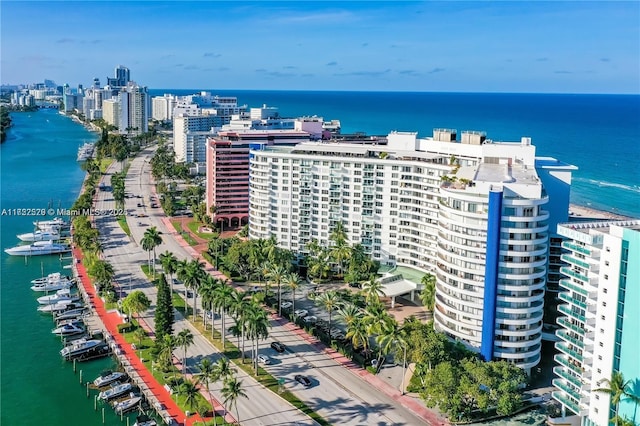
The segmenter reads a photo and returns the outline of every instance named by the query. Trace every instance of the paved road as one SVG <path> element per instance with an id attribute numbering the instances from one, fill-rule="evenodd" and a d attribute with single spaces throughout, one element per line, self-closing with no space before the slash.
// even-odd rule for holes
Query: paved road
<path id="1" fill-rule="evenodd" d="M 128 220 L 133 240 L 125 234 L 112 216 L 96 217 L 96 222 L 100 230 L 106 259 L 113 265 L 116 272 L 116 281 L 122 283 L 125 289 L 142 290 L 152 301 L 156 301 L 156 289 L 148 283 L 140 267 L 147 262 L 147 254 L 142 251 L 138 244 L 146 228 L 136 225 L 141 220 L 130 216 Z M 242 380 L 248 399 L 242 398 L 237 403 L 242 425 L 317 425 L 317 423 L 278 396 L 263 387 L 241 370 L 238 373 L 238 379 Z M 175 333 L 186 328 L 190 329 L 194 336 L 194 344 L 189 347 L 187 353 L 187 364 L 191 373 L 198 371 L 193 367 L 205 357 L 215 362 L 220 356 L 216 349 L 192 327 L 189 322 L 177 316 L 174 328 Z M 148 185 L 148 175 L 143 171 L 150 166 L 144 162 L 145 154 L 150 155 L 150 149 L 141 156 L 133 160 L 126 183 L 128 192 Z M 164 242 L 157 250 L 158 254 L 169 249 L 180 259 L 189 258 L 186 252 L 171 238 L 164 237 Z M 114 208 L 111 192 L 101 191 L 98 196 L 96 208 L 102 210 Z M 220 390 L 223 384 L 216 384 L 209 387 L 218 401 L 223 400 Z M 157 226 L 162 229 L 157 217 L 150 211 L 152 217 L 148 218 L 146 223 Z M 153 306 L 144 319 L 153 328 Z M 137 199 L 127 199 L 127 208 L 136 208 Z M 174 353 L 182 360 L 183 350 L 179 347 Z M 104 177 L 106 185 L 110 185 L 110 173 Z M 110 172 L 119 171 L 119 166 L 110 168 Z M 177 286 L 178 291 L 184 291 L 184 286 Z M 231 412 L 235 417 L 235 409 Z"/>
<path id="2" fill-rule="evenodd" d="M 384 394 L 313 347 L 300 337 L 273 321 L 269 339 L 261 344 L 260 352 L 270 356 L 274 363 L 266 367 L 276 378 L 285 378 L 285 386 L 330 423 L 338 425 L 422 425 L 424 421 Z M 133 161 L 126 180 L 127 191 L 144 198 L 127 198 L 127 209 L 148 214 L 145 218 L 130 218 L 129 224 L 134 242 L 128 241 L 115 221 L 106 221 L 103 226 L 107 233 L 122 234 L 118 243 L 108 242 L 105 252 L 118 272 L 118 280 L 126 283 L 131 275 L 132 289 L 141 288 L 150 295 L 151 300 L 155 300 L 155 289 L 146 288 L 146 281 L 139 266 L 147 261 L 147 257 L 137 245 L 147 226 L 138 226 L 138 222 L 151 226 L 157 226 L 164 234 L 163 243 L 157 250 L 158 254 L 168 249 L 180 259 L 189 258 L 188 254 L 170 235 L 174 230 L 167 230 L 161 220 L 163 216 L 161 209 L 153 209 L 149 207 L 136 207 L 142 199 L 147 205 L 151 189 L 148 159 L 152 151 L 148 149 Z M 311 420 L 269 391 L 247 377 L 244 382 L 250 393 L 250 400 L 239 400 L 240 419 L 243 424 L 310 424 Z M 203 337 L 200 342 L 188 349 L 188 365 L 193 365 L 205 356 L 213 357 L 214 348 Z M 269 348 L 269 343 L 274 340 L 282 341 L 289 350 L 282 355 Z M 294 381 L 295 374 L 307 375 L 312 381 L 312 386 L 306 388 Z M 183 328 L 190 327 L 195 336 L 195 330 L 185 321 L 179 321 L 174 328 L 176 332 Z M 218 398 L 219 385 L 211 388 Z M 230 318 L 226 322 L 227 328 L 233 324 Z M 280 401 L 275 405 L 269 405 L 273 399 Z M 177 285 L 177 291 L 184 291 L 183 286 Z M 175 352 L 181 358 L 182 349 Z M 272 417 L 265 411 L 272 411 Z"/>

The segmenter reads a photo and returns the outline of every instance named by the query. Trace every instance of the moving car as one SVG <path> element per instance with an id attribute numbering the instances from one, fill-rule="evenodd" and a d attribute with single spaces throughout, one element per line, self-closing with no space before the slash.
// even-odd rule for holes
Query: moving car
<path id="1" fill-rule="evenodd" d="M 292 302 L 288 302 L 282 302 L 281 304 L 281 308 L 286 309 L 288 309 L 292 307 L 293 306 Z"/>
<path id="2" fill-rule="evenodd" d="M 305 316 L 303 319 L 303 320 L 305 323 L 314 324 L 318 321 L 318 318 L 317 317 L 312 315 L 313 316 Z"/>
<path id="3" fill-rule="evenodd" d="M 309 378 L 305 376 L 301 375 L 296 375 L 295 378 L 295 380 L 303 385 L 303 386 L 308 387 L 311 385 L 311 382 Z"/>
<path id="4" fill-rule="evenodd" d="M 308 311 L 304 309 L 298 309 L 294 311 L 294 315 L 298 317 L 304 318 L 305 317 L 308 315 Z"/>
<path id="5" fill-rule="evenodd" d="M 284 352 L 285 350 L 285 345 L 279 342 L 275 341 L 271 343 L 270 347 L 280 353 Z"/>
<path id="6" fill-rule="evenodd" d="M 258 357 L 257 356 L 259 362 L 266 365 L 269 365 L 271 362 L 270 358 L 268 356 L 261 354 L 259 354 Z"/>

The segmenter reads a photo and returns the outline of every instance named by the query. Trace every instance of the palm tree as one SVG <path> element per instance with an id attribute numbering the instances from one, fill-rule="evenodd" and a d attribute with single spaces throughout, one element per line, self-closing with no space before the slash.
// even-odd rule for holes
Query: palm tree
<path id="1" fill-rule="evenodd" d="M 367 302 L 374 302 L 379 300 L 380 296 L 384 295 L 383 284 L 377 279 L 375 275 L 372 274 L 368 282 L 363 285 L 363 290 L 362 290 L 366 297 Z"/>
<path id="2" fill-rule="evenodd" d="M 267 314 L 258 304 L 251 304 L 246 312 L 245 319 L 245 326 L 247 331 L 247 335 L 255 344 L 255 350 L 252 344 L 252 357 L 256 375 L 258 375 L 258 362 L 257 358 L 259 351 L 259 338 L 265 339 L 268 335 L 268 328 L 270 325 Z"/>
<path id="3" fill-rule="evenodd" d="M 618 426 L 620 418 L 619 415 L 619 407 L 620 403 L 623 398 L 631 399 L 637 403 L 640 402 L 640 398 L 632 392 L 631 387 L 633 382 L 630 380 L 625 381 L 622 373 L 618 371 L 613 371 L 610 379 L 604 379 L 598 384 L 603 383 L 607 386 L 605 387 L 594 389 L 594 392 L 604 393 L 609 395 L 611 399 L 611 404 L 615 406 L 615 411 L 614 424 Z"/>
<path id="4" fill-rule="evenodd" d="M 247 293 L 241 292 L 234 290 L 229 301 L 228 308 L 230 313 L 235 321 L 235 325 L 233 329 L 237 331 L 239 335 L 233 334 L 242 338 L 241 359 L 244 364 L 245 352 L 245 324 L 246 314 L 249 308 L 250 304 Z M 239 350 L 240 348 L 240 342 L 239 344 Z"/>
<path id="5" fill-rule="evenodd" d="M 237 402 L 240 397 L 248 398 L 242 387 L 242 381 L 238 381 L 235 377 L 229 377 L 224 381 L 224 385 L 221 391 L 224 398 L 225 407 L 228 404 L 232 409 L 235 405 L 236 413 L 236 421 L 240 424 L 239 412 L 237 406 Z"/>
<path id="6" fill-rule="evenodd" d="M 285 268 L 281 265 L 277 264 L 273 264 L 268 274 L 269 277 L 272 282 L 277 285 L 278 291 L 278 312 L 281 317 L 281 284 L 284 279 L 286 272 Z"/>
<path id="7" fill-rule="evenodd" d="M 199 292 L 202 300 L 203 314 L 203 322 L 205 330 L 207 325 L 206 322 L 207 316 L 204 312 L 209 311 L 211 315 L 212 325 L 212 331 L 213 333 L 214 317 L 213 298 L 215 288 L 218 284 L 218 280 L 211 275 L 207 274 L 203 280 L 200 285 Z"/>
<path id="8" fill-rule="evenodd" d="M 113 266 L 109 262 L 101 260 L 97 260 L 90 267 L 88 272 L 94 277 L 96 284 L 98 288 L 109 285 L 111 282 L 115 273 Z"/>
<path id="9" fill-rule="evenodd" d="M 172 293 L 173 291 L 173 275 L 177 270 L 177 264 L 178 260 L 176 256 L 171 252 L 167 250 L 159 256 L 164 271 L 170 278 L 170 287 Z"/>
<path id="10" fill-rule="evenodd" d="M 366 323 L 362 317 L 356 317 L 349 323 L 347 323 L 347 331 L 346 338 L 350 339 L 354 348 L 364 347 L 362 348 L 366 351 L 369 347 L 369 337 L 368 328 Z"/>
<path id="11" fill-rule="evenodd" d="M 285 282 L 287 286 L 292 292 L 292 301 L 293 305 L 292 307 L 292 311 L 295 312 L 296 290 L 300 287 L 301 283 L 301 278 L 298 273 L 294 272 L 285 275 Z"/>
<path id="12" fill-rule="evenodd" d="M 402 348 L 404 357 L 403 360 L 403 378 L 401 387 L 402 387 L 401 391 L 404 395 L 404 377 L 406 365 L 406 352 L 408 345 L 403 327 L 400 327 L 395 319 L 392 319 L 386 322 L 384 326 L 382 327 L 381 332 L 376 338 L 376 342 L 380 348 L 380 356 L 378 364 L 378 368 L 380 368 L 382 357 L 388 355 L 394 348 L 394 357 L 397 357 L 399 348 Z"/>
<path id="13" fill-rule="evenodd" d="M 182 271 L 182 276 L 181 278 L 186 288 L 192 290 L 193 296 L 192 314 L 195 318 L 196 310 L 196 295 L 200 285 L 206 275 L 204 264 L 197 259 L 192 259 Z"/>
<path id="14" fill-rule="evenodd" d="M 369 328 L 369 334 L 378 334 L 382 333 L 382 330 L 388 322 L 393 320 L 393 319 L 386 310 L 381 302 L 377 301 L 378 302 L 370 303 L 368 304 L 365 310 L 365 320 Z"/>
<path id="15" fill-rule="evenodd" d="M 424 286 L 420 294 L 420 298 L 423 304 L 428 311 L 433 311 L 435 303 L 435 289 L 436 277 L 433 275 L 428 273 L 423 276 L 420 283 Z"/>
<path id="16" fill-rule="evenodd" d="M 156 345 L 158 346 L 157 357 L 158 363 L 167 369 L 172 363 L 173 350 L 176 348 L 176 344 L 175 337 L 166 333 L 160 341 L 156 341 Z"/>
<path id="17" fill-rule="evenodd" d="M 329 332 L 331 332 L 332 318 L 332 314 L 335 309 L 339 306 L 340 302 L 340 297 L 336 291 L 328 291 L 323 293 L 317 297 L 315 302 L 326 310 L 328 311 L 329 317 L 328 325 L 329 329 Z"/>
<path id="18" fill-rule="evenodd" d="M 232 376 L 236 373 L 236 369 L 232 365 L 232 364 L 227 357 L 223 356 L 218 359 L 215 366 L 216 370 L 216 373 L 220 378 L 225 379 Z"/>
<path id="19" fill-rule="evenodd" d="M 221 335 L 221 339 L 224 349 L 225 345 L 225 317 L 228 307 L 230 301 L 234 291 L 234 289 L 229 286 L 225 284 L 220 286 L 216 289 L 214 293 L 213 304 L 216 309 L 218 309 L 221 315 L 222 324 Z"/>
<path id="20" fill-rule="evenodd" d="M 187 329 L 183 329 L 176 335 L 175 342 L 176 346 L 183 348 L 183 375 L 186 371 L 186 365 L 187 361 L 186 357 L 187 353 L 187 348 L 194 343 L 194 337 L 192 333 Z"/>
<path id="21" fill-rule="evenodd" d="M 155 278 L 155 263 L 156 255 L 155 248 L 161 244 L 163 240 L 159 232 L 155 226 L 150 228 L 145 231 L 143 239 L 147 237 L 148 245 L 153 252 L 153 274 Z"/>
<path id="22" fill-rule="evenodd" d="M 343 318 L 348 327 L 354 321 L 362 318 L 363 314 L 361 309 L 352 303 L 345 303 L 340 307 L 338 311 L 338 315 Z"/>
<path id="23" fill-rule="evenodd" d="M 199 391 L 198 387 L 195 383 L 190 380 L 186 380 L 179 386 L 179 393 L 183 395 L 185 399 L 185 403 L 188 408 L 193 412 L 198 412 L 198 397 Z"/>
<path id="24" fill-rule="evenodd" d="M 151 302 L 143 292 L 139 290 L 136 290 L 129 294 L 122 302 L 122 308 L 127 311 L 130 318 L 134 314 L 138 314 L 147 310 L 151 306 Z"/>
<path id="25" fill-rule="evenodd" d="M 197 383 L 202 384 L 209 394 L 209 398 L 213 413 L 214 422 L 214 426 L 216 425 L 216 415 L 213 401 L 213 397 L 211 391 L 209 387 L 210 383 L 217 382 L 219 378 L 215 364 L 210 361 L 212 360 L 205 358 L 197 365 L 200 372 L 198 375 Z"/>
<path id="26" fill-rule="evenodd" d="M 148 268 L 150 272 L 152 268 L 151 265 L 151 253 L 155 246 L 154 247 L 154 242 L 153 237 L 145 232 L 140 242 L 143 249 L 145 251 L 148 253 Z"/>

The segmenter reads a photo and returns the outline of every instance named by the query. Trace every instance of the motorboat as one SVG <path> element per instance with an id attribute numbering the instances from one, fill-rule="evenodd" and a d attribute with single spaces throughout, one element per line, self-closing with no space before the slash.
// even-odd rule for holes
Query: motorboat
<path id="1" fill-rule="evenodd" d="M 144 414 L 137 416 L 136 421 L 133 426 L 157 426 L 157 422 L 153 419 Z"/>
<path id="2" fill-rule="evenodd" d="M 76 295 L 72 295 L 69 288 L 65 288 L 67 289 L 62 289 L 58 290 L 55 294 L 39 297 L 37 300 L 40 305 L 45 305 L 68 302 L 74 302 L 79 300 L 79 297 Z"/>
<path id="3" fill-rule="evenodd" d="M 70 277 L 68 276 L 63 275 L 59 272 L 55 272 L 42 277 L 31 280 L 31 284 L 38 284 L 50 282 L 55 282 L 63 280 L 70 280 Z"/>
<path id="4" fill-rule="evenodd" d="M 71 345 L 67 346 L 60 351 L 61 356 L 65 358 L 71 358 L 80 356 L 85 353 L 105 343 L 101 340 L 93 339 L 79 339 L 74 341 Z"/>
<path id="5" fill-rule="evenodd" d="M 56 303 L 43 305 L 36 309 L 40 312 L 47 313 L 51 313 L 62 312 L 71 309 L 71 307 L 74 302 L 70 300 L 61 301 Z"/>
<path id="6" fill-rule="evenodd" d="M 61 336 L 70 336 L 84 333 L 85 329 L 83 326 L 72 323 L 68 323 L 70 324 L 65 324 L 53 329 L 51 333 Z"/>
<path id="7" fill-rule="evenodd" d="M 41 292 L 52 292 L 61 290 L 65 289 L 69 289 L 74 286 L 74 282 L 69 280 L 61 280 L 56 282 L 47 282 L 36 284 L 30 287 L 32 291 Z"/>
<path id="8" fill-rule="evenodd" d="M 16 256 L 28 256 L 43 255 L 56 254 L 70 252 L 71 248 L 65 244 L 54 243 L 53 241 L 37 241 L 30 245 L 22 245 L 3 250 L 8 254 Z"/>
<path id="9" fill-rule="evenodd" d="M 107 401 L 130 392 L 132 389 L 131 383 L 123 383 L 115 382 L 113 386 L 110 389 L 100 392 L 98 396 L 98 399 Z"/>
<path id="10" fill-rule="evenodd" d="M 128 398 L 118 402 L 114 405 L 114 409 L 117 414 L 123 414 L 136 408 L 142 399 L 141 396 L 134 393 L 130 393 Z"/>
<path id="11" fill-rule="evenodd" d="M 57 217 L 52 220 L 38 221 L 32 222 L 38 229 L 43 230 L 61 229 L 69 226 L 69 223 L 61 218 Z"/>
<path id="12" fill-rule="evenodd" d="M 111 384 L 116 381 L 119 381 L 127 377 L 125 373 L 116 371 L 116 372 L 107 371 L 94 380 L 93 384 L 98 387 L 102 387 L 107 386 Z"/>
<path id="13" fill-rule="evenodd" d="M 84 143 L 83 145 L 79 147 L 77 157 L 77 161 L 85 161 L 93 157 L 94 152 L 95 148 L 95 144 L 91 143 Z"/>
<path id="14" fill-rule="evenodd" d="M 66 310 L 55 314 L 56 321 L 62 321 L 72 319 L 77 319 L 84 316 L 87 312 L 87 308 L 83 306 L 82 307 L 72 308 Z"/>
<path id="15" fill-rule="evenodd" d="M 75 319 L 69 319 L 58 321 L 57 322 L 57 326 L 62 326 L 68 324 L 72 324 L 83 327 L 86 325 L 82 319 L 77 319 L 73 318 Z"/>
<path id="16" fill-rule="evenodd" d="M 37 230 L 30 233 L 18 234 L 17 237 L 22 241 L 28 242 L 43 241 L 49 241 L 49 240 L 53 241 L 61 239 L 60 233 L 55 230 Z"/>

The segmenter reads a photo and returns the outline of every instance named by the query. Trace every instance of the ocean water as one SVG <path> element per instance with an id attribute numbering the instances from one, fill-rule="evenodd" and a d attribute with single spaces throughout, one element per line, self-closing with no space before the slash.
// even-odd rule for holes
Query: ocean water
<path id="1" fill-rule="evenodd" d="M 83 370 L 83 382 L 91 381 L 105 369 L 115 367 L 114 360 L 107 358 L 77 364 L 75 374 L 72 363 L 63 361 L 59 354 L 62 345 L 59 339 L 50 332 L 54 325 L 52 316 L 36 312 L 38 295 L 30 290 L 30 280 L 52 272 L 71 272 L 61 267 L 69 260 L 60 260 L 59 256 L 38 256 L 28 259 L 7 255 L 3 250 L 0 254 L 0 425 L 22 425 L 81 426 L 102 424 L 102 404 L 98 404 L 98 411 L 94 411 L 94 390 L 87 399 L 86 387 L 80 384 L 80 370 Z M 0 240 L 2 249 L 19 244 L 15 234 L 33 231 L 35 220 L 43 220 L 42 216 L 16 216 L 6 213 L 11 209 L 26 209 L 69 208 L 78 195 L 84 174 L 76 160 L 77 149 L 83 142 L 95 140 L 95 136 L 52 109 L 37 112 L 12 114 L 13 125 L 6 141 L 0 147 L 0 209 L 6 212 L 0 219 Z M 110 407 L 105 406 L 105 425 L 124 425 Z"/>
<path id="2" fill-rule="evenodd" d="M 640 218 L 640 173 L 636 170 L 640 160 L 640 95 L 576 95 L 528 94 L 442 93 L 379 92 L 256 91 L 207 90 L 222 96 L 237 96 L 239 104 L 246 104 L 250 107 L 271 106 L 278 107 L 282 116 L 318 115 L 327 120 L 340 119 L 343 133 L 365 132 L 370 135 L 385 135 L 393 130 L 418 132 L 419 136 L 431 136 L 433 128 L 454 128 L 461 132 L 465 130 L 485 131 L 488 138 L 497 141 L 519 141 L 522 136 L 531 137 L 538 156 L 549 156 L 579 167 L 573 176 L 571 201 L 576 204 Z M 153 97 L 168 93 L 183 95 L 196 93 L 201 90 L 183 90 L 161 89 L 149 91 Z"/>

